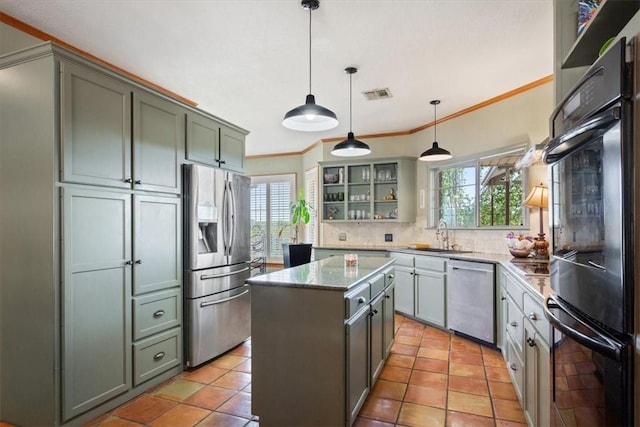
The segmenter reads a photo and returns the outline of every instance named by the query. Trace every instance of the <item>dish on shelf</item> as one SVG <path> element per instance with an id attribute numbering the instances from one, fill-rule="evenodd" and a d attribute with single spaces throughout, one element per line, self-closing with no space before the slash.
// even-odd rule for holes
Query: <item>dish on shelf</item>
<path id="1" fill-rule="evenodd" d="M 324 174 L 324 183 L 326 184 L 330 184 L 337 183 L 339 178 L 337 174 Z"/>

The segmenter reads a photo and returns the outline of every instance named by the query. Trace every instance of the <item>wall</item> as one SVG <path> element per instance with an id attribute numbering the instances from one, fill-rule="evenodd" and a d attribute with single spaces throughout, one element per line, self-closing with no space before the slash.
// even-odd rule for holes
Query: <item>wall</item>
<path id="1" fill-rule="evenodd" d="M 553 108 L 553 83 L 547 83 L 533 89 L 456 118 L 438 124 L 438 138 L 441 146 L 451 151 L 454 157 L 461 157 L 517 144 L 530 146 L 539 143 L 548 136 L 548 120 Z M 421 209 L 418 204 L 415 224 L 364 223 L 354 224 L 324 223 L 321 228 L 321 246 L 378 246 L 382 247 L 403 246 L 418 242 L 436 245 L 434 229 L 427 228 L 427 214 L 429 207 L 429 196 L 426 207 Z M 372 157 L 407 155 L 418 157 L 433 141 L 433 130 L 429 128 L 408 136 L 365 140 L 372 148 Z M 464 250 L 508 254 L 504 241 L 506 230 L 475 231 L 465 230 L 450 230 L 450 244 L 460 244 Z M 415 197 L 419 199 L 419 192 L 423 189 L 428 196 L 428 163 L 418 161 Z M 529 185 L 548 182 L 546 165 L 529 168 Z M 539 228 L 539 215 L 537 211 L 531 214 L 529 234 L 537 235 Z M 393 234 L 393 242 L 385 244 L 383 236 L 387 233 Z M 348 241 L 344 242 L 338 240 L 339 233 L 346 233 Z M 325 144 L 325 154 L 331 151 L 332 144 Z M 548 228 L 548 220 L 545 212 L 544 226 Z"/>

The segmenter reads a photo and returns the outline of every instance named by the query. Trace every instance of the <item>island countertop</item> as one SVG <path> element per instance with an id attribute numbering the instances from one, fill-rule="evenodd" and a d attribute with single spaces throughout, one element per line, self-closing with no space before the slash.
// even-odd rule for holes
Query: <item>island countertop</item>
<path id="1" fill-rule="evenodd" d="M 343 257 L 336 256 L 290 268 L 256 276 L 245 281 L 251 285 L 291 287 L 342 291 L 346 291 L 370 277 L 382 269 L 394 263 L 395 259 L 384 257 L 359 257 L 358 266 L 346 268 Z"/>

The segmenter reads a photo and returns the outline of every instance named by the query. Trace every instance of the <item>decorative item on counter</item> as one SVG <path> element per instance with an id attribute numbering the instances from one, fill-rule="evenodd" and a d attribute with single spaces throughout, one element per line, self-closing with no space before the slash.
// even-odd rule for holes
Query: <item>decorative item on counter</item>
<path id="1" fill-rule="evenodd" d="M 530 236 L 525 236 L 521 234 L 517 234 L 513 232 L 509 232 L 506 236 L 506 241 L 509 252 L 516 258 L 525 258 L 530 256 L 534 248 L 534 238 Z"/>
<path id="2" fill-rule="evenodd" d="M 539 185 L 535 186 L 524 201 L 523 205 L 527 207 L 537 207 L 539 210 L 539 216 L 540 230 L 538 236 L 535 240 L 534 245 L 536 258 L 541 258 L 546 259 L 549 257 L 548 250 L 549 243 L 545 239 L 545 235 L 543 225 L 543 209 L 548 208 L 548 188 L 541 183 Z"/>
<path id="3" fill-rule="evenodd" d="M 344 257 L 344 262 L 346 267 L 356 267 L 358 264 L 358 255 L 356 254 L 345 254 Z"/>

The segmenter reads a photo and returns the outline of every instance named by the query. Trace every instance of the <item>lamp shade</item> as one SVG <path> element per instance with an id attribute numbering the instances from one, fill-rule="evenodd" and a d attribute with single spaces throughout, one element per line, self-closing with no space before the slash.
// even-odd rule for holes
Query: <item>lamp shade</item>
<path id="1" fill-rule="evenodd" d="M 544 209 L 548 208 L 548 188 L 541 183 L 541 184 L 535 186 L 524 201 L 523 205 L 527 207 L 536 207 Z"/>
<path id="2" fill-rule="evenodd" d="M 362 156 L 370 153 L 371 151 L 370 147 L 365 143 L 358 140 L 354 138 L 353 132 L 349 132 L 347 138 L 335 146 L 332 151 L 331 154 L 335 156 L 346 157 L 351 157 Z"/>
<path id="3" fill-rule="evenodd" d="M 335 114 L 330 110 L 315 103 L 315 96 L 309 93 L 306 98 L 306 103 L 295 108 L 286 113 L 282 122 L 283 126 L 293 130 L 304 131 L 320 131 L 332 129 L 338 125 L 338 121 Z"/>
<path id="4" fill-rule="evenodd" d="M 449 151 L 439 147 L 437 142 L 434 141 L 431 148 L 423 152 L 418 160 L 425 161 L 436 161 L 447 160 L 453 157 Z"/>

